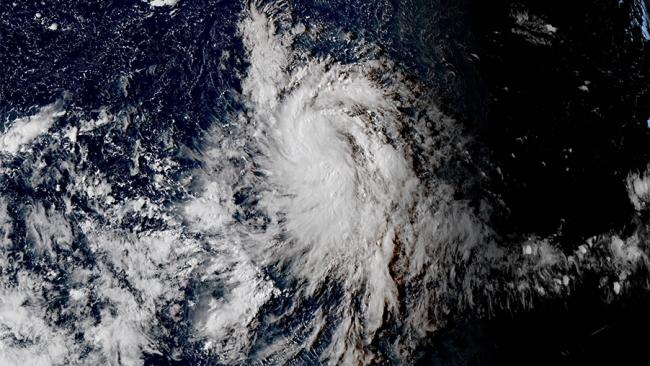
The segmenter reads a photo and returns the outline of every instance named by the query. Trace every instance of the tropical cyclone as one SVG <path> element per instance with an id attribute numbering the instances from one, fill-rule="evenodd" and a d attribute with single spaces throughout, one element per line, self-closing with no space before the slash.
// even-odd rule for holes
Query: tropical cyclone
<path id="1" fill-rule="evenodd" d="M 244 140 L 250 169 L 238 181 L 249 187 L 257 208 L 268 217 L 263 229 L 253 225 L 238 229 L 255 238 L 243 248 L 264 268 L 282 268 L 282 275 L 292 278 L 291 307 L 282 311 L 274 323 L 299 315 L 313 301 L 319 306 L 306 315 L 305 339 L 277 339 L 263 345 L 257 356 L 286 362 L 306 349 L 316 353 L 320 362 L 352 364 L 395 359 L 410 360 L 418 340 L 456 316 L 487 314 L 499 308 L 523 309 L 532 306 L 538 298 L 564 296 L 579 282 L 582 270 L 629 273 L 648 264 L 643 242 L 635 235 L 625 240 L 616 237 L 592 239 L 571 255 L 565 255 L 546 238 L 532 238 L 514 249 L 500 246 L 488 225 L 465 202 L 454 200 L 454 187 L 436 172 L 465 151 L 462 130 L 454 121 L 415 97 L 419 85 L 407 82 L 402 71 L 387 59 L 370 59 L 351 65 L 302 55 L 293 46 L 293 37 L 304 28 L 280 29 L 278 18 L 287 25 L 288 5 L 248 9 L 240 27 L 251 63 L 242 87 L 250 111 L 238 118 L 242 129 L 232 138 Z M 339 298 L 323 298 L 329 286 L 340 288 Z M 416 158 L 429 162 L 416 172 Z M 409 108 L 424 111 L 416 116 L 403 112 Z M 618 280 L 608 287 L 618 292 L 621 286 Z M 260 324 L 261 331 L 271 324 Z M 222 150 L 212 156 L 228 154 Z"/>

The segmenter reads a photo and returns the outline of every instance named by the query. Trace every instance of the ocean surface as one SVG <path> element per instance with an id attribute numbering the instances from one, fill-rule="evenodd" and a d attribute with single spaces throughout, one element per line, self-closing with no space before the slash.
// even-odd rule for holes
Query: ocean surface
<path id="1" fill-rule="evenodd" d="M 441 1 L 72 1 L 1 2 L 0 10 L 0 365 L 133 365 L 500 364 L 494 344 L 521 338 L 498 328 L 525 333 L 516 320 L 542 328 L 549 313 L 569 324 L 577 307 L 594 306 L 626 326 L 639 318 L 620 319 L 624 312 L 642 314 L 648 286 L 650 173 L 648 169 L 647 56 L 639 61 L 629 84 L 624 80 L 608 96 L 628 88 L 632 94 L 619 107 L 634 116 L 621 115 L 615 131 L 596 118 L 611 112 L 603 102 L 585 102 L 558 92 L 558 108 L 599 105 L 592 132 L 631 135 L 601 148 L 596 137 L 591 146 L 570 130 L 561 148 L 550 151 L 538 130 L 566 132 L 560 123 L 526 125 L 506 116 L 499 126 L 489 118 L 508 109 L 493 99 L 493 85 L 517 95 L 508 105 L 532 103 L 515 80 L 481 79 L 493 57 L 479 51 L 482 42 L 462 5 Z M 505 12 L 510 37 L 537 50 L 564 44 L 573 30 L 516 3 Z M 612 3 L 627 21 L 619 30 L 640 53 L 649 48 L 648 7 L 646 1 Z M 600 79 L 579 78 L 570 93 L 598 95 Z M 639 355 L 644 331 L 621 329 Z M 593 329 L 594 319 L 582 319 L 583 326 L 596 334 L 608 328 Z M 526 114 L 546 116 L 547 110 L 533 106 Z M 600 180 L 599 168 L 613 173 Z"/>

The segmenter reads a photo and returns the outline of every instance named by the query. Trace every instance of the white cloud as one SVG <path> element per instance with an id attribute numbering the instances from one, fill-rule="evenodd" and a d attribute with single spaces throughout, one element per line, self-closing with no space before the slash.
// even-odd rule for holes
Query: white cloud
<path id="1" fill-rule="evenodd" d="M 171 7 L 175 6 L 180 0 L 152 0 L 149 2 L 151 6 L 156 7 L 168 6 Z"/>
<path id="2" fill-rule="evenodd" d="M 49 129 L 57 118 L 65 114 L 61 109 L 62 107 L 60 102 L 50 104 L 41 108 L 37 114 L 31 116 L 18 118 L 11 123 L 9 127 L 0 137 L 0 152 L 4 152 L 14 154 L 18 152 L 23 146 L 29 143 Z"/>

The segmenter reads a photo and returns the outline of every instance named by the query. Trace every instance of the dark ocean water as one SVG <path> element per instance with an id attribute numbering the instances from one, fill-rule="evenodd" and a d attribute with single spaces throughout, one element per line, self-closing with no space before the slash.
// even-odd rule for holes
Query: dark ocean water
<path id="1" fill-rule="evenodd" d="M 478 365 L 529 364 L 647 364 L 648 320 L 648 163 L 650 159 L 647 4 L 636 2 L 581 2 L 566 8 L 561 2 L 383 1 L 307 1 L 259 3 L 181 0 L 172 6 L 153 6 L 147 1 L 57 1 L 0 3 L 0 215 L 2 305 L 0 309 L 0 364 L 212 365 L 217 364 L 425 364 Z M 338 141 L 349 141 L 356 164 L 354 189 L 365 189 L 375 201 L 347 195 L 345 175 L 330 195 L 319 195 L 319 179 L 300 181 L 314 163 L 287 174 L 278 155 L 292 162 L 310 160 L 289 149 L 273 156 L 273 128 L 287 136 L 300 127 L 281 127 L 282 117 L 296 115 L 334 124 L 350 115 L 366 124 L 367 140 L 346 125 L 307 141 L 325 148 L 322 160 L 338 156 Z M 276 81 L 293 78 L 270 99 L 261 94 Z M 350 248 L 376 242 L 383 250 Z M 431 226 L 445 233 L 424 240 Z M 297 106 L 293 115 L 273 105 Z M 311 217 L 309 206 L 328 208 Z M 300 178 L 274 183 L 283 174 Z M 39 131 L 15 128 L 25 122 Z M 304 198 L 308 209 L 292 205 Z M 347 78 L 354 86 L 336 88 Z M 402 174 L 401 151 L 408 167 Z M 266 123 L 278 127 L 256 130 Z"/>

